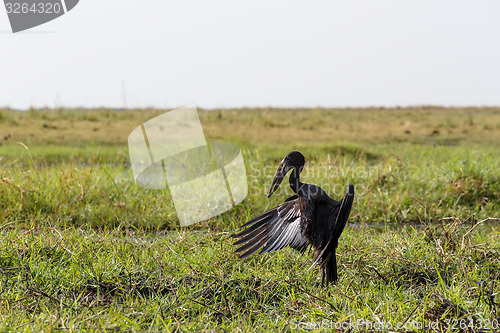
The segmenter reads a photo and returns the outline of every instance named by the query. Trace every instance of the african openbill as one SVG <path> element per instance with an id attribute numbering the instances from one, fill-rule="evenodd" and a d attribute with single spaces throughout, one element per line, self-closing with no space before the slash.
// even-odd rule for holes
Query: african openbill
<path id="1" fill-rule="evenodd" d="M 241 238 L 233 245 L 243 245 L 234 252 L 244 252 L 239 258 L 245 258 L 256 252 L 263 253 L 274 251 L 289 246 L 302 252 L 311 244 L 314 249 L 314 264 L 320 264 L 322 275 L 322 286 L 337 281 L 336 249 L 338 245 L 338 240 L 347 222 L 352 206 L 354 195 L 354 186 L 349 183 L 347 193 L 340 202 L 329 197 L 322 188 L 316 185 L 301 183 L 300 175 L 305 163 L 305 158 L 299 151 L 293 151 L 286 156 L 280 164 L 276 172 L 269 191 L 268 198 L 275 192 L 288 172 L 292 171 L 289 178 L 290 187 L 296 194 L 288 198 L 285 202 L 245 223 L 242 227 L 247 229 L 231 236 L 235 238 Z"/>

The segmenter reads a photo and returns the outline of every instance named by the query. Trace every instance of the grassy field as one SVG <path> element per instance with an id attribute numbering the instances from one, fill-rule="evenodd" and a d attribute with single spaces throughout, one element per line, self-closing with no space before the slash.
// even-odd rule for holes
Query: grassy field
<path id="1" fill-rule="evenodd" d="M 71 331 L 204 331 L 319 330 L 330 327 L 339 331 L 449 331 L 468 329 L 472 332 L 493 331 L 500 326 L 500 245 L 498 234 L 500 227 L 494 219 L 500 217 L 500 108 L 458 108 L 422 107 L 389 109 L 268 109 L 198 110 L 207 141 L 231 141 L 242 147 L 250 187 L 248 197 L 237 207 L 213 219 L 181 229 L 168 191 L 146 190 L 135 186 L 129 164 L 127 136 L 137 125 L 167 110 L 71 110 L 63 109 L 16 111 L 0 108 L 0 319 L 0 330 L 33 331 L 61 329 Z M 340 283 L 323 290 L 318 285 L 319 269 L 306 272 L 312 262 L 309 255 L 301 255 L 288 249 L 239 261 L 228 236 L 245 221 L 284 200 L 291 190 L 284 186 L 270 199 L 265 199 L 275 168 L 288 151 L 301 150 L 307 160 L 303 181 L 318 184 L 337 199 L 344 194 L 348 181 L 356 185 L 356 196 L 349 225 L 340 240 L 338 254 Z"/>

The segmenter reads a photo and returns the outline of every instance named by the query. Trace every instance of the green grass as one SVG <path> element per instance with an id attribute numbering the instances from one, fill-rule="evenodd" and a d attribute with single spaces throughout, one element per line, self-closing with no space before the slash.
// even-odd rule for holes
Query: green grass
<path id="1" fill-rule="evenodd" d="M 338 251 L 340 278 L 338 285 L 322 290 L 318 285 L 318 269 L 305 272 L 312 261 L 290 250 L 254 257 L 244 261 L 235 258 L 228 232 L 200 231 L 185 229 L 163 233 L 148 233 L 126 229 L 99 230 L 75 228 L 3 228 L 0 236 L 2 276 L 2 305 L 0 329 L 18 331 L 25 329 L 33 331 L 48 330 L 55 328 L 76 331 L 84 329 L 131 331 L 167 331 L 179 329 L 186 331 L 216 330 L 236 331 L 286 330 L 307 325 L 346 325 L 364 320 L 366 325 L 404 325 L 408 328 L 435 323 L 441 330 L 454 323 L 452 319 L 474 321 L 476 332 L 489 320 L 494 330 L 500 311 L 497 295 L 500 291 L 500 249 L 498 245 L 498 225 L 479 226 L 466 236 L 472 226 L 470 222 L 462 225 L 456 224 L 415 229 L 411 227 L 385 228 L 349 228 L 345 230 Z"/>
<path id="2" fill-rule="evenodd" d="M 0 108 L 0 326 L 0 331 L 103 330 L 132 331 L 276 331 L 319 329 L 318 324 L 349 328 L 353 331 L 379 331 L 381 322 L 388 325 L 406 324 L 400 331 L 427 331 L 418 324 L 437 325 L 436 331 L 446 331 L 447 325 L 466 324 L 452 320 L 474 320 L 473 332 L 486 324 L 500 325 L 499 226 L 494 222 L 485 222 L 470 230 L 477 221 L 500 216 L 500 109 L 419 107 L 402 109 L 270 109 L 200 110 L 200 118 L 208 141 L 233 141 L 243 149 L 249 184 L 249 196 L 235 208 L 213 219 L 180 229 L 169 192 L 137 188 L 128 165 L 127 136 L 136 126 L 166 110 L 31 110 L 22 113 Z M 287 151 L 301 150 L 308 161 L 303 175 L 304 181 L 320 185 L 338 200 L 343 194 L 349 181 L 356 185 L 356 195 L 349 227 L 341 237 L 338 252 L 340 283 L 325 290 L 318 286 L 319 270 L 306 271 L 313 261 L 289 249 L 239 261 L 228 235 L 248 219 L 280 203 L 291 191 L 284 185 L 270 200 L 265 197 L 276 167 Z M 348 326 L 357 320 L 365 320 L 365 326 Z M 410 226 L 420 222 L 428 223 L 424 227 Z"/>

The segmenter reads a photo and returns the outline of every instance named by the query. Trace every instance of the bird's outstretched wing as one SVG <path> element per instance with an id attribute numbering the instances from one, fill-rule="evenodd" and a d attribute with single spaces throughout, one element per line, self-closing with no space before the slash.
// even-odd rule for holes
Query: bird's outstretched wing
<path id="1" fill-rule="evenodd" d="M 300 224 L 301 217 L 300 202 L 301 199 L 294 195 L 278 206 L 258 216 L 244 224 L 242 228 L 248 228 L 239 233 L 231 236 L 234 238 L 241 238 L 233 244 L 236 245 L 243 245 L 234 252 L 244 252 L 239 258 L 245 258 L 261 249 L 260 253 L 270 252 L 281 249 L 287 246 L 300 250 L 304 250 L 310 244 L 301 233 Z"/>
<path id="2" fill-rule="evenodd" d="M 353 184 L 348 183 L 348 190 L 340 204 L 339 212 L 337 216 L 333 230 L 332 238 L 338 239 L 342 233 L 349 217 L 351 210 L 354 198 L 354 188 Z"/>

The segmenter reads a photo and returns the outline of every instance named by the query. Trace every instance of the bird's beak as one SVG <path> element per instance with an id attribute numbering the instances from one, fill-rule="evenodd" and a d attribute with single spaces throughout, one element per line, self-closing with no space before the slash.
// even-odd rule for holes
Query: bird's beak
<path id="1" fill-rule="evenodd" d="M 281 183 L 289 169 L 287 163 L 283 160 L 278 167 L 274 177 L 268 194 L 268 198 L 274 193 Z"/>

